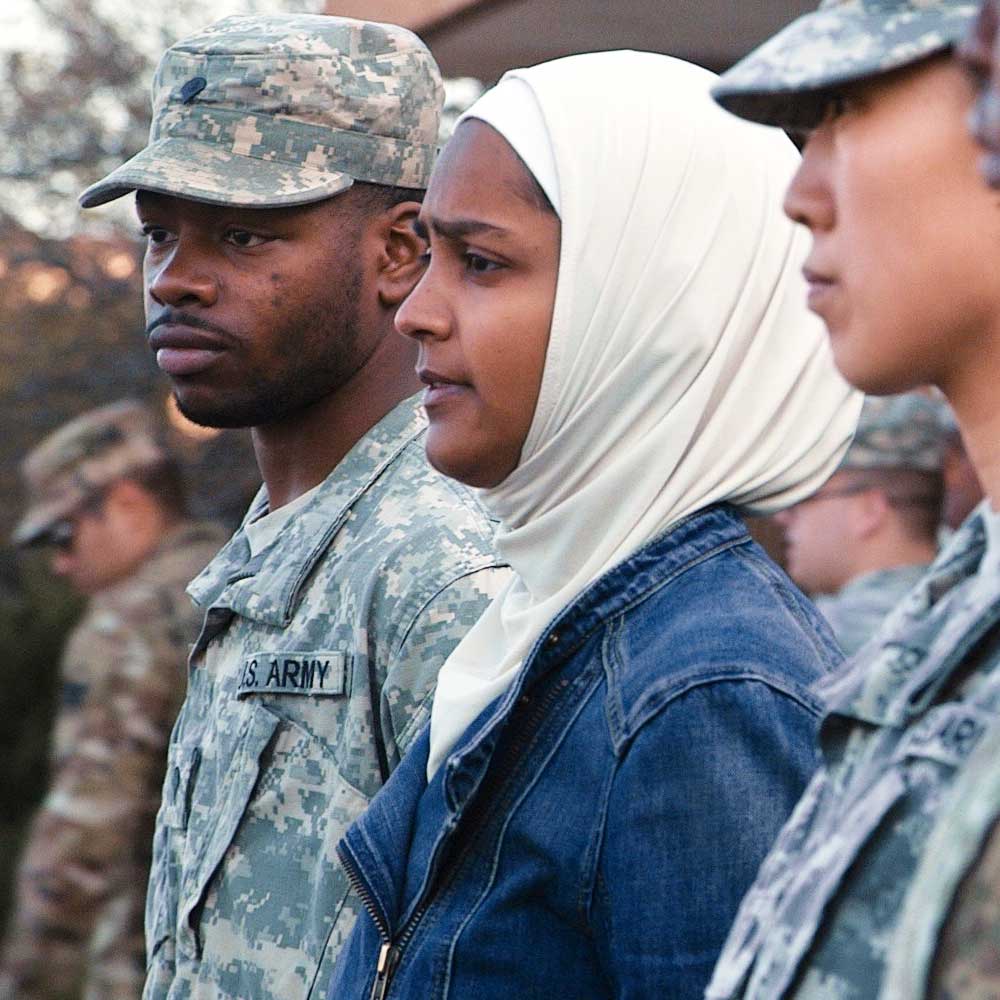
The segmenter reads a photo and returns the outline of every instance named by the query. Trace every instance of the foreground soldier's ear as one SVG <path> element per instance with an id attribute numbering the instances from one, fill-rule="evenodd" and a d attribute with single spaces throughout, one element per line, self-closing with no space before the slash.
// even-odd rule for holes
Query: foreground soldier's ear
<path id="1" fill-rule="evenodd" d="M 418 202 L 403 202 L 394 206 L 379 217 L 378 224 L 382 247 L 379 257 L 377 286 L 381 304 L 389 309 L 399 305 L 414 288 L 422 273 L 425 242 L 415 231 L 414 224 L 421 208 Z"/>

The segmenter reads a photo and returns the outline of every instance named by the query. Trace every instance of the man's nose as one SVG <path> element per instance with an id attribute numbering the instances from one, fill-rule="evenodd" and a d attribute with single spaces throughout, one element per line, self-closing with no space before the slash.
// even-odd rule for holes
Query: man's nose
<path id="1" fill-rule="evenodd" d="M 156 255 L 147 254 L 145 273 L 147 291 L 154 301 L 165 306 L 180 307 L 194 305 L 209 307 L 218 300 L 218 283 L 208 255 L 193 241 L 188 242 L 178 238 L 169 250 Z"/>

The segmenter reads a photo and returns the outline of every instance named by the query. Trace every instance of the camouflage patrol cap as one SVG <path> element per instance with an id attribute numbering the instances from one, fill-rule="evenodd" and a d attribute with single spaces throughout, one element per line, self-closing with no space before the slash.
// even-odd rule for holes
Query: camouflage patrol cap
<path id="1" fill-rule="evenodd" d="M 849 83 L 892 71 L 946 50 L 962 38 L 978 9 L 978 3 L 959 0 L 823 0 L 818 9 L 797 19 L 723 74 L 712 90 L 713 98 L 730 112 L 752 121 L 799 130 L 815 126 L 822 116 L 830 91 Z"/>
<path id="2" fill-rule="evenodd" d="M 443 90 L 437 66 L 425 45 L 412 33 L 396 26 L 323 15 L 275 14 L 230 16 L 175 44 L 164 54 L 153 80 L 153 118 L 147 147 L 80 196 L 80 205 L 89 209 L 139 189 L 215 204 L 268 208 L 317 202 L 347 190 L 355 180 L 405 188 L 426 188 L 435 155 Z"/>
<path id="3" fill-rule="evenodd" d="M 133 472 L 153 467 L 169 457 L 160 440 L 157 425 L 148 408 L 133 400 L 124 400 L 85 413 L 59 428 L 28 454 L 22 464 L 22 473 L 28 492 L 29 507 L 11 536 L 14 545 L 26 545 L 36 541 L 62 519 L 67 517 L 107 486 Z"/>
<path id="4" fill-rule="evenodd" d="M 854 439 L 841 464 L 840 469 L 906 469 L 936 473 L 941 471 L 946 439 L 944 412 L 949 409 L 946 403 L 919 392 L 912 392 L 900 395 L 866 398 L 862 410 Z"/>

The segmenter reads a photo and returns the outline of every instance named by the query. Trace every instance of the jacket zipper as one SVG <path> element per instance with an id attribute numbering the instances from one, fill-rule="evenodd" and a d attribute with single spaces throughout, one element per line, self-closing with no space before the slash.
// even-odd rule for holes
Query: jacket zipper
<path id="1" fill-rule="evenodd" d="M 376 966 L 376 975 L 368 1000 L 385 1000 L 404 950 L 411 939 L 430 904 L 429 896 L 410 917 L 394 945 L 387 925 L 368 888 L 355 867 L 353 859 L 338 843 L 337 852 L 349 882 L 369 914 L 382 940 Z M 559 696 L 570 686 L 570 680 L 561 677 L 546 692 L 523 722 L 516 728 L 500 763 L 493 773 L 499 773 L 501 782 L 509 770 L 509 764 L 519 757 Z M 485 813 L 484 808 L 469 810 L 474 818 L 468 823 L 474 833 Z M 487 808 L 491 796 L 484 794 L 485 789 L 479 788 L 476 803 L 484 803 Z M 531 694 L 524 694 L 518 701 L 526 710 L 533 700 Z"/>
<path id="2" fill-rule="evenodd" d="M 399 950 L 388 943 L 383 943 L 379 955 L 375 979 L 370 996 L 370 1000 L 385 1000 L 400 956 Z"/>
<path id="3" fill-rule="evenodd" d="M 366 884 L 355 867 L 353 859 L 340 843 L 336 850 L 350 885 L 361 901 L 372 920 L 382 941 L 376 968 L 376 975 L 370 995 L 370 1000 L 383 1000 L 387 995 L 389 987 L 400 957 L 399 950 L 392 945 L 389 929 Z"/>

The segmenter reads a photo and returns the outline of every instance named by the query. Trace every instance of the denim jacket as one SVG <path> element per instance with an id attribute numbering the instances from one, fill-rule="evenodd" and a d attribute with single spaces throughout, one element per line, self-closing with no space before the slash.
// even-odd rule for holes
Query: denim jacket
<path id="1" fill-rule="evenodd" d="M 815 766 L 814 736 L 821 705 L 808 686 L 841 659 L 829 630 L 810 604 L 749 537 L 735 512 L 723 505 L 694 514 L 600 578 L 553 620 L 534 646 L 513 687 L 475 720 L 428 786 L 424 778 L 429 734 L 424 732 L 365 814 L 347 832 L 337 852 L 365 909 L 334 971 L 328 1000 L 377 997 L 416 1000 L 578 1000 L 700 997 L 741 897 Z"/>

